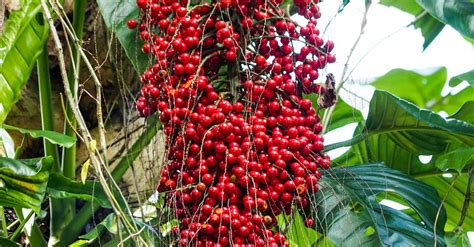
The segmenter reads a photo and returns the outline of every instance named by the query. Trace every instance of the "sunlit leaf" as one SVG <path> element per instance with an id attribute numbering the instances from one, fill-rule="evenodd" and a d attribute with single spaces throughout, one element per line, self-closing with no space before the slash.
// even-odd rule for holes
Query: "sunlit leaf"
<path id="1" fill-rule="evenodd" d="M 36 0 L 20 0 L 21 9 L 10 12 L 8 18 L 4 24 L 5 26 L 0 38 L 0 124 L 4 121 L 13 104 L 19 99 L 22 88 L 30 76 L 33 67 L 37 59 L 48 36 L 48 28 L 42 14 L 41 9 L 40 1 Z"/>

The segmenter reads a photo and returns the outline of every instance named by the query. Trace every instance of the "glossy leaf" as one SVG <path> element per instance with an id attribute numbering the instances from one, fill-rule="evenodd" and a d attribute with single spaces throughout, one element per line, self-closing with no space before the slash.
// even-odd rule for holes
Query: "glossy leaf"
<path id="1" fill-rule="evenodd" d="M 416 20 L 413 24 L 415 28 L 419 28 L 421 32 L 424 39 L 423 48 L 425 50 L 438 35 L 444 27 L 446 25 L 435 18 L 425 12 L 425 11 L 416 1 L 408 0 L 381 0 L 380 3 L 387 6 L 392 6 L 397 8 L 414 16 L 415 16 Z"/>
<path id="2" fill-rule="evenodd" d="M 441 202 L 437 197 L 436 191 L 430 186 L 411 178 L 400 172 L 389 168 L 381 164 L 365 164 L 361 165 L 334 169 L 325 172 L 319 182 L 320 186 L 320 192 L 314 194 L 316 206 L 314 214 L 319 230 L 323 231 L 337 246 L 412 246 L 433 245 L 436 241 L 438 245 L 444 245 L 443 239 L 444 233 L 443 227 L 446 220 L 444 208 L 437 214 Z M 421 220 L 416 220 L 405 213 L 386 206 L 379 203 L 376 198 L 378 195 L 394 191 L 408 202 L 410 207 L 416 212 Z"/>
<path id="3" fill-rule="evenodd" d="M 140 50 L 143 44 L 138 37 L 138 33 L 137 30 L 130 30 L 127 25 L 128 20 L 133 19 L 139 19 L 139 9 L 136 5 L 136 0 L 120 0 L 116 1 L 98 0 L 97 2 L 103 18 L 108 29 L 115 34 L 137 72 L 141 74 L 146 68 L 148 64 L 148 57 Z"/>
<path id="4" fill-rule="evenodd" d="M 393 169 L 399 170 L 436 188 L 440 197 L 447 196 L 444 204 L 448 213 L 447 230 L 452 230 L 458 223 L 462 208 L 462 204 L 467 186 L 467 178 L 465 169 L 458 177 L 442 176 L 445 172 L 438 169 L 435 165 L 435 161 L 442 155 L 453 151 L 461 147 L 472 147 L 474 141 L 473 132 L 474 113 L 472 109 L 474 102 L 468 102 L 456 113 L 449 118 L 445 119 L 433 112 L 421 109 L 406 101 L 382 91 L 376 91 L 370 105 L 369 115 L 363 132 L 356 132 L 353 140 L 346 144 L 354 144 L 348 152 L 333 162 L 336 166 L 366 163 L 371 162 L 383 162 Z M 462 227 L 467 230 L 474 230 L 474 216 L 468 214 Z M 423 154 L 432 156 L 431 162 L 423 164 L 418 157 Z M 456 169 L 456 164 L 449 162 L 444 168 Z M 474 198 L 471 198 L 470 210 L 474 210 Z"/>
<path id="5" fill-rule="evenodd" d="M 362 132 L 356 135 L 352 141 L 345 144 L 348 145 L 370 138 L 384 138 L 384 140 L 389 140 L 407 151 L 418 154 L 434 154 L 443 152 L 447 147 L 448 144 L 455 142 L 461 142 L 467 145 L 474 145 L 474 125 L 459 120 L 451 119 L 445 119 L 439 115 L 429 110 L 421 109 L 409 102 L 399 98 L 387 92 L 377 90 L 371 100 L 368 117 Z M 328 150 L 339 145 L 328 145 Z"/>
<path id="6" fill-rule="evenodd" d="M 48 36 L 48 28 L 41 12 L 40 0 L 19 0 L 21 6 L 19 10 L 12 11 L 4 24 L 5 26 L 3 33 L 0 36 L 0 124 L 4 121 L 13 104 L 19 99 L 22 88 L 30 76 L 33 67 L 39 55 Z"/>
<path id="7" fill-rule="evenodd" d="M 445 23 L 448 24 L 458 31 L 463 35 L 468 37 L 472 39 L 474 38 L 474 2 L 470 1 L 463 1 L 441 0 L 417 0 L 417 2 L 433 16 Z"/>
<path id="8" fill-rule="evenodd" d="M 450 79 L 449 84 L 452 87 L 456 86 L 462 82 L 462 81 L 466 81 L 472 86 L 470 87 L 474 87 L 474 70 L 472 70 L 467 72 L 456 76 Z"/>
<path id="9" fill-rule="evenodd" d="M 10 207 L 31 208 L 38 214 L 40 211 L 47 185 L 50 171 L 52 167 L 53 159 L 50 157 L 40 159 L 24 160 L 17 160 L 0 157 L 0 205 Z"/>
<path id="10" fill-rule="evenodd" d="M 58 132 L 45 130 L 30 130 L 4 124 L 0 124 L 0 128 L 3 128 L 9 130 L 13 130 L 18 131 L 24 134 L 27 134 L 34 138 L 44 138 L 53 144 L 55 144 L 66 147 L 70 147 L 76 143 L 76 139 L 77 138 L 66 135 L 63 134 Z"/>

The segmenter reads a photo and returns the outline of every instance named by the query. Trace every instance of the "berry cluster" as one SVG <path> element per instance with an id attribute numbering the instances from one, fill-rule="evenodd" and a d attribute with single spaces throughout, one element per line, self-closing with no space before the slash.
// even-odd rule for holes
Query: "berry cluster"
<path id="1" fill-rule="evenodd" d="M 332 41 L 324 42 L 315 26 L 320 13 L 316 0 L 293 0 L 298 12 L 307 19 L 307 24 L 301 26 L 291 20 L 281 7 L 282 0 L 215 0 L 209 1 L 175 0 L 137 0 L 137 5 L 143 13 L 140 22 L 131 19 L 128 23 L 129 28 L 138 28 L 144 44 L 141 51 L 153 55 L 154 63 L 141 77 L 143 86 L 135 107 L 145 117 L 158 111 L 167 137 L 166 164 L 162 171 L 157 191 L 165 192 L 167 205 L 172 208 L 180 224 L 174 229 L 179 246 L 288 246 L 285 236 L 277 231 L 276 216 L 282 213 L 290 214 L 293 209 L 304 210 L 309 206 L 308 194 L 318 191 L 319 168 L 327 169 L 330 164 L 329 156 L 323 153 L 322 126 L 311 101 L 302 97 L 302 93 L 324 94 L 327 89 L 316 83 L 322 68 L 335 61 L 335 56 L 330 53 L 334 46 Z M 309 217 L 305 222 L 309 227 L 314 223 Z M 302 44 L 300 49 L 295 49 L 296 42 Z"/>

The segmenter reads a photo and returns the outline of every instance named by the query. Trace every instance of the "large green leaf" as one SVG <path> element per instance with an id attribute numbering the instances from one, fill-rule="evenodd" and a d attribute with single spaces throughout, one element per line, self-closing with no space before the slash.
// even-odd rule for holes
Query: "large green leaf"
<path id="1" fill-rule="evenodd" d="M 19 0 L 20 9 L 16 11 L 12 11 L 5 23 L 5 27 L 3 32 L 0 36 L 0 124 L 4 121 L 13 104 L 20 98 L 21 89 L 29 77 L 36 60 L 42 50 L 43 45 L 48 36 L 48 28 L 41 12 L 41 6 L 38 0 Z"/>
<path id="2" fill-rule="evenodd" d="M 445 23 L 448 24 L 458 31 L 463 35 L 471 39 L 474 39 L 474 2 L 470 1 L 438 0 L 417 0 L 417 2 L 433 16 Z"/>
<path id="3" fill-rule="evenodd" d="M 376 142 L 379 138 L 383 138 L 383 141 L 388 140 L 392 141 L 393 145 L 397 145 L 407 151 L 418 155 L 423 154 L 427 155 L 440 153 L 446 150 L 447 146 L 452 143 L 459 142 L 469 145 L 474 145 L 474 125 L 455 119 L 445 119 L 432 111 L 421 109 L 409 102 L 399 98 L 387 92 L 376 90 L 370 104 L 369 112 L 366 123 L 362 131 L 353 140 L 342 144 L 349 145 L 359 142 L 366 139 Z M 329 150 L 335 147 L 342 146 L 339 143 L 332 145 L 328 145 L 327 149 Z M 382 148 L 387 148 L 385 144 L 381 148 L 375 147 L 372 149 L 382 152 Z"/>
<path id="4" fill-rule="evenodd" d="M 419 28 L 421 31 L 424 38 L 423 49 L 426 49 L 429 45 L 437 36 L 445 26 L 444 24 L 425 12 L 425 11 L 416 1 L 410 0 L 381 0 L 380 3 L 387 6 L 393 6 L 418 18 L 413 24 L 415 28 Z"/>
<path id="5" fill-rule="evenodd" d="M 446 214 L 443 208 L 438 212 L 441 202 L 437 196 L 436 190 L 425 184 L 409 177 L 398 171 L 389 168 L 381 164 L 366 164 L 334 169 L 324 172 L 322 178 L 319 182 L 320 188 L 313 201 L 316 205 L 314 212 L 319 230 L 326 234 L 338 246 L 418 246 L 433 245 L 436 241 L 439 246 L 444 245 L 444 232 L 443 227 L 446 220 Z M 395 192 L 407 201 L 409 205 L 419 217 L 418 221 L 402 211 L 396 210 L 379 203 L 376 197 L 390 192 Z"/>
<path id="6" fill-rule="evenodd" d="M 401 69 L 395 69 L 380 77 L 371 83 L 377 89 L 387 91 L 411 102 L 420 107 L 430 109 L 434 111 L 444 111 L 450 114 L 457 110 L 459 106 L 470 100 L 474 99 L 474 87 L 469 87 L 456 94 L 450 93 L 444 96 L 441 95 L 442 90 L 446 83 L 447 77 L 447 71 L 445 67 L 442 67 L 437 69 L 430 74 L 424 75 L 413 71 Z M 451 81 L 459 80 L 459 78 L 466 78 L 459 75 L 458 79 L 453 78 Z"/>
<path id="7" fill-rule="evenodd" d="M 442 67 L 425 76 L 413 71 L 401 69 L 394 69 L 370 83 L 377 89 L 387 91 L 411 102 L 420 107 L 428 108 L 428 104 L 441 99 L 441 92 L 446 81 L 447 77 L 447 71 L 445 67 Z"/>
<path id="8" fill-rule="evenodd" d="M 55 144 L 66 147 L 70 147 L 74 145 L 76 142 L 76 138 L 53 131 L 43 130 L 30 130 L 4 124 L 0 124 L 0 128 L 6 129 L 9 130 L 13 130 L 21 132 L 23 134 L 27 134 L 34 138 L 44 138 L 53 144 Z"/>
<path id="9" fill-rule="evenodd" d="M 98 5 L 107 27 L 111 31 L 116 35 L 131 62 L 138 73 L 142 73 L 146 68 L 148 64 L 148 57 L 141 51 L 142 43 L 139 39 L 137 30 L 130 30 L 127 25 L 127 21 L 131 19 L 139 19 L 139 9 L 136 5 L 136 0 L 119 0 L 115 1 L 101 0 L 97 0 Z"/>
<path id="10" fill-rule="evenodd" d="M 384 162 L 392 168 L 399 170 L 428 184 L 437 189 L 440 197 L 446 197 L 444 204 L 448 214 L 447 230 L 452 230 L 458 223 L 461 213 L 467 185 L 466 168 L 458 177 L 442 176 L 445 172 L 438 169 L 435 164 L 436 160 L 445 158 L 446 153 L 453 152 L 458 148 L 472 147 L 474 140 L 474 125 L 465 121 L 474 122 L 473 102 L 466 103 L 453 117 L 459 118 L 459 120 L 451 118 L 445 119 L 433 112 L 421 109 L 406 101 L 382 91 L 376 91 L 370 105 L 369 113 L 364 132 L 355 132 L 355 138 L 348 142 L 341 144 L 356 144 L 342 157 L 337 159 L 337 163 L 342 161 L 344 165 L 357 164 L 369 162 Z M 463 225 L 464 230 L 474 230 L 474 215 L 467 215 Z M 450 160 L 445 162 L 444 169 L 459 169 L 459 164 Z M 418 159 L 420 154 L 433 155 L 431 162 L 424 164 Z M 471 198 L 470 208 L 474 210 L 474 198 Z M 457 158 L 450 155 L 448 158 Z"/>
<path id="11" fill-rule="evenodd" d="M 17 160 L 0 157 L 0 205 L 4 206 L 15 207 L 29 208 L 33 209 L 36 213 L 40 212 L 42 202 L 45 194 L 51 167 L 54 160 L 50 157 L 40 159 L 24 160 Z"/>

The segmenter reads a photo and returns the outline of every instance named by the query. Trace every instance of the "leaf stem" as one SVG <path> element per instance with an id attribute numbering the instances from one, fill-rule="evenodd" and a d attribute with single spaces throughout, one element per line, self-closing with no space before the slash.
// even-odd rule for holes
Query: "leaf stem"
<path id="1" fill-rule="evenodd" d="M 22 220 L 21 219 L 21 223 L 18 227 L 10 237 L 9 239 L 13 241 L 15 241 L 17 239 L 25 225 L 30 219 L 33 216 L 34 212 L 33 210 L 30 210 L 29 215 L 28 213 L 27 217 Z"/>

